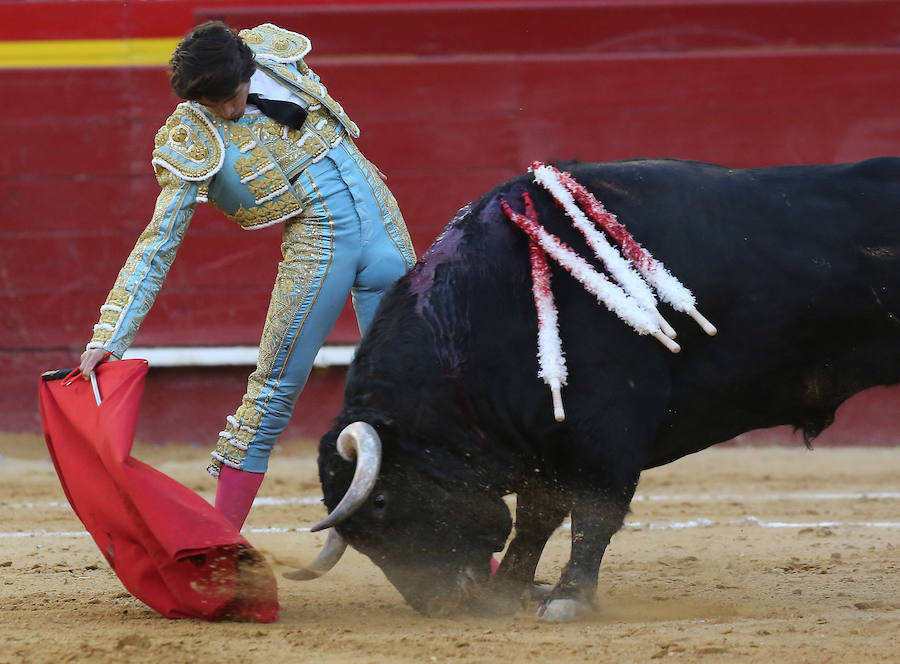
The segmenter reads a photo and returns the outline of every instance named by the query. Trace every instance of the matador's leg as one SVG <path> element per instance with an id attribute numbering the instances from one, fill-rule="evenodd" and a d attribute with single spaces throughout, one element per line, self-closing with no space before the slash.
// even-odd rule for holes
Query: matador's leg
<path id="1" fill-rule="evenodd" d="M 316 354 L 336 321 L 353 283 L 360 249 L 358 223 L 354 214 L 351 195 L 332 161 L 327 157 L 306 170 L 294 184 L 304 201 L 304 215 L 288 222 L 284 231 L 282 250 L 284 260 L 280 263 L 261 341 L 257 369 L 249 376 L 247 392 L 235 414 L 229 417 L 214 452 L 210 472 L 215 475 L 223 464 L 237 469 L 259 473 L 265 472 L 269 455 L 276 439 L 288 422 L 295 402 L 307 379 Z"/>
<path id="2" fill-rule="evenodd" d="M 384 291 L 414 262 L 412 246 L 396 202 L 352 144 L 331 149 L 327 157 L 306 170 L 294 186 L 303 190 L 304 216 L 286 226 L 283 250 L 285 260 L 281 263 L 260 348 L 259 366 L 249 379 L 248 389 L 241 406 L 222 432 L 210 469 L 213 475 L 224 465 L 253 473 L 264 473 L 273 444 L 287 424 L 295 403 L 307 379 L 315 356 L 337 319 L 352 285 L 360 330 L 364 332 Z M 226 482 L 220 506 L 218 491 L 216 506 L 224 512 L 246 516 L 256 492 L 243 492 L 235 474 L 227 472 L 219 477 Z"/>

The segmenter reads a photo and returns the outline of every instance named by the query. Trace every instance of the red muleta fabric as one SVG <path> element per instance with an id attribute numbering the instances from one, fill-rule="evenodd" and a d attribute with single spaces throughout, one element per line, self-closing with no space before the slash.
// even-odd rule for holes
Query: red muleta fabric
<path id="1" fill-rule="evenodd" d="M 90 382 L 79 376 L 65 380 L 51 380 L 49 373 L 42 377 L 39 388 L 42 422 L 48 448 L 68 501 L 129 593 L 166 617 L 271 622 L 278 618 L 276 578 L 262 557 L 218 511 L 193 491 L 130 455 L 148 366 L 145 360 L 125 360 L 100 364 L 96 371 L 102 403 L 98 408 Z"/>

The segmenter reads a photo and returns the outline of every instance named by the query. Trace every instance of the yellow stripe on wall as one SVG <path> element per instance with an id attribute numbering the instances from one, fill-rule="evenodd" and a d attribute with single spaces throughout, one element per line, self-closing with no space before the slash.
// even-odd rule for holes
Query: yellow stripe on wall
<path id="1" fill-rule="evenodd" d="M 19 41 L 0 42 L 0 69 L 49 68 L 101 67 L 153 66 L 166 65 L 181 37 L 169 38 L 107 39 Z"/>

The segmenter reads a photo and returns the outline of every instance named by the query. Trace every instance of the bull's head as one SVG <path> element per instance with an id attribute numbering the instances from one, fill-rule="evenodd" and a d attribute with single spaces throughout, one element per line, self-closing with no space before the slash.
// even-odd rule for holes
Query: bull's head
<path id="1" fill-rule="evenodd" d="M 499 496 L 490 494 L 465 477 L 457 477 L 451 482 L 446 481 L 446 469 L 436 469 L 416 459 L 391 459 L 383 464 L 381 440 L 374 427 L 363 422 L 354 422 L 343 429 L 335 442 L 337 454 L 324 452 L 320 458 L 320 475 L 329 516 L 311 528 L 314 532 L 332 527 L 325 549 L 309 568 L 290 574 L 291 578 L 314 578 L 334 566 L 348 543 L 371 559 L 414 609 L 429 615 L 442 615 L 459 611 L 491 610 L 485 587 L 490 575 L 490 556 L 502 549 L 512 526 L 509 510 Z M 323 439 L 323 450 L 327 450 L 335 436 L 333 431 Z"/>

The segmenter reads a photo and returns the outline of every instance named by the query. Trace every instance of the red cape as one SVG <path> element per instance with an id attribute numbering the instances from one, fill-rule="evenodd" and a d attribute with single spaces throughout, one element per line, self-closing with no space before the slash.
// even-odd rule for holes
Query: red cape
<path id="1" fill-rule="evenodd" d="M 98 408 L 91 385 L 79 375 L 69 380 L 59 379 L 62 372 L 45 374 L 40 383 L 40 407 L 46 442 L 62 486 L 70 504 L 127 590 L 152 608 L 169 618 L 195 617 L 209 620 L 232 619 L 270 622 L 278 619 L 277 585 L 271 569 L 231 523 L 198 494 L 130 455 L 148 366 L 145 360 L 125 360 L 100 364 L 96 371 L 102 403 Z"/>

